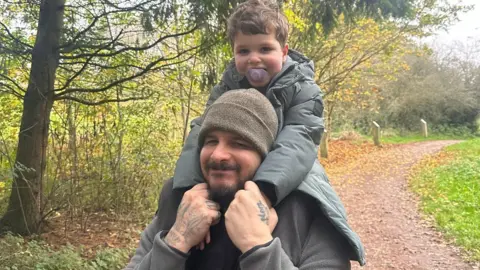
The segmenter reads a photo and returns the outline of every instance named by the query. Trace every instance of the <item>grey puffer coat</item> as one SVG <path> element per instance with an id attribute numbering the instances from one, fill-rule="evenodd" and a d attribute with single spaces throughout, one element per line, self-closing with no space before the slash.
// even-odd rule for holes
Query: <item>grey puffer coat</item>
<path id="1" fill-rule="evenodd" d="M 348 241 L 352 247 L 351 259 L 358 261 L 361 265 L 365 265 L 365 258 L 364 249 L 358 236 L 348 225 L 345 210 L 340 200 L 330 184 L 323 168 L 317 161 L 318 145 L 324 129 L 323 110 L 323 103 L 320 89 L 314 80 L 314 71 L 313 62 L 303 55 L 293 50 L 289 50 L 287 59 L 281 71 L 275 76 L 267 87 L 264 94 L 270 101 L 275 109 L 279 122 L 279 132 L 277 138 L 268 154 L 257 171 L 253 179 L 268 196 L 273 205 L 278 205 L 291 191 L 298 190 L 315 198 L 322 211 L 339 231 Z M 187 188 L 204 181 L 201 171 L 199 157 L 198 136 L 202 120 L 201 116 L 191 122 L 191 130 L 176 166 L 173 183 L 174 189 Z M 213 89 L 207 102 L 207 107 L 225 92 L 243 88 L 242 83 L 244 77 L 239 74 L 232 60 L 224 73 L 221 81 Z M 265 186 L 273 187 L 273 193 L 266 192 L 261 188 Z"/>

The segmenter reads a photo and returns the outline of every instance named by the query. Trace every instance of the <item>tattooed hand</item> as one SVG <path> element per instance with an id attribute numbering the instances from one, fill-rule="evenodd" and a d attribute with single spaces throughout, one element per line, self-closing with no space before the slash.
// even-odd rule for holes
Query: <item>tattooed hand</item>
<path id="1" fill-rule="evenodd" d="M 273 208 L 269 209 L 257 185 L 251 181 L 247 181 L 245 184 L 245 189 L 237 192 L 234 199 L 225 213 L 225 222 L 228 235 L 237 248 L 238 248 L 244 253 L 255 246 L 267 243 L 273 239 L 269 225 L 271 221 L 275 222 L 274 228 L 276 224 L 276 212 L 275 215 L 275 219 L 271 220 L 270 218 Z"/>
<path id="2" fill-rule="evenodd" d="M 165 238 L 165 241 L 168 245 L 186 253 L 193 247 L 195 246 L 205 239 L 211 226 L 219 222 L 221 215 L 219 211 L 220 208 L 218 204 L 208 199 L 208 192 L 206 183 L 202 183 L 195 186 L 190 190 L 185 193 L 177 211 L 176 221 Z"/>

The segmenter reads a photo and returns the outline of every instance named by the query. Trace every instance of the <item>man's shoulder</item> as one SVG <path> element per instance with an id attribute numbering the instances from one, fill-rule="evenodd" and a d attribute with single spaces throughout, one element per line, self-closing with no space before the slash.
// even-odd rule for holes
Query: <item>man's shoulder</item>
<path id="1" fill-rule="evenodd" d="M 289 215 L 294 212 L 295 212 L 304 216 L 308 219 L 312 219 L 314 214 L 319 212 L 319 208 L 314 198 L 300 191 L 293 191 L 287 196 L 275 207 L 279 215 Z"/>
<path id="2" fill-rule="evenodd" d="M 158 206 L 157 210 L 156 215 L 162 215 L 171 214 L 172 211 L 176 210 L 180 202 L 185 191 L 186 190 L 182 188 L 174 189 L 173 186 L 173 177 L 164 182 L 159 196 L 158 202 Z"/>

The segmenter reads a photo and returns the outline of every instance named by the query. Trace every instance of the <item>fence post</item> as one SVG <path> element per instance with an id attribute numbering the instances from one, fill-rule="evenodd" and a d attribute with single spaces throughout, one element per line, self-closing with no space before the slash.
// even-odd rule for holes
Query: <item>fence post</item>
<path id="1" fill-rule="evenodd" d="M 323 158 L 328 158 L 328 137 L 327 130 L 324 130 L 324 133 L 322 135 L 320 145 L 320 156 Z"/>
<path id="2" fill-rule="evenodd" d="M 380 146 L 380 126 L 375 121 L 371 121 L 373 122 L 373 139 L 374 143 L 376 146 Z"/>
<path id="3" fill-rule="evenodd" d="M 421 119 L 421 128 L 422 136 L 426 138 L 428 137 L 428 131 L 427 122 L 425 120 Z"/>

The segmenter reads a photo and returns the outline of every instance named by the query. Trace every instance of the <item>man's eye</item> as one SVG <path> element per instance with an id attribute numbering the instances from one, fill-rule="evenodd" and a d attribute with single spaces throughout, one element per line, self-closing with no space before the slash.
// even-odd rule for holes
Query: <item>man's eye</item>
<path id="1" fill-rule="evenodd" d="M 213 139 L 206 139 L 204 144 L 207 145 L 212 145 L 217 143 L 217 140 Z"/>
<path id="2" fill-rule="evenodd" d="M 247 143 L 241 142 L 234 142 L 234 146 L 240 148 L 246 149 L 250 149 L 250 147 Z"/>

